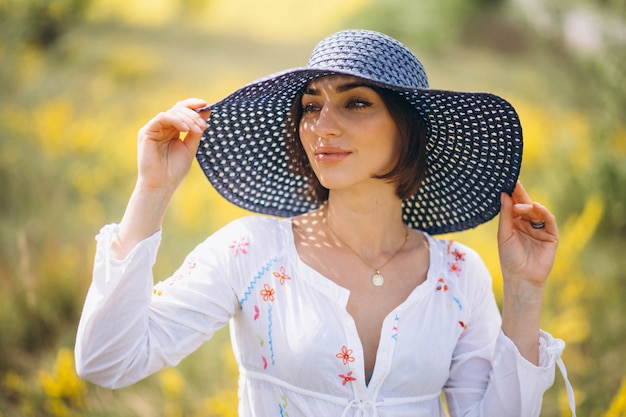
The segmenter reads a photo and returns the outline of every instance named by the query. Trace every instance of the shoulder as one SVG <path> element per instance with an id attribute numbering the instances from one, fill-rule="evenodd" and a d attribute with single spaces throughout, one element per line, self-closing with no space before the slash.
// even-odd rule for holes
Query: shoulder
<path id="1" fill-rule="evenodd" d="M 458 281 L 460 286 L 465 288 L 478 286 L 481 287 L 491 287 L 491 276 L 483 260 L 477 251 L 466 245 L 457 241 L 450 239 L 439 239 L 428 236 L 431 253 L 431 267 L 443 276 L 450 280 Z"/>
<path id="2" fill-rule="evenodd" d="M 284 222 L 289 220 L 266 216 L 256 215 L 242 217 L 232 221 L 216 232 L 222 234 L 245 233 L 250 234 L 275 233 L 283 227 Z"/>
<path id="3" fill-rule="evenodd" d="M 283 243 L 288 236 L 290 223 L 288 219 L 278 219 L 273 217 L 261 216 L 247 216 L 234 220 L 218 230 L 206 239 L 201 245 L 205 247 L 220 247 L 230 252 L 241 253 L 245 253 L 254 248 L 256 252 L 270 250 L 275 251 L 281 247 L 287 246 Z"/>
<path id="4" fill-rule="evenodd" d="M 431 252 L 431 259 L 437 260 L 442 262 L 460 265 L 469 263 L 471 264 L 478 263 L 482 263 L 482 259 L 476 251 L 467 245 L 451 239 L 443 239 L 427 236 Z"/>

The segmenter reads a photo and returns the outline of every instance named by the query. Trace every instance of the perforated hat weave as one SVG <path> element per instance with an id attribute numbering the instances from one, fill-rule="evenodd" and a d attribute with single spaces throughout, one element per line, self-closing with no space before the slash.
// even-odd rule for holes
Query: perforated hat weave
<path id="1" fill-rule="evenodd" d="M 422 64 L 403 44 L 381 33 L 361 30 L 349 30 L 336 33 L 321 41 L 315 48 L 306 67 L 293 69 L 268 76 L 243 87 L 211 106 L 212 112 L 197 152 L 197 158 L 207 177 L 219 193 L 232 203 L 251 211 L 283 217 L 295 216 L 320 207 L 309 192 L 308 179 L 292 173 L 286 147 L 288 114 L 295 97 L 312 80 L 325 75 L 342 74 L 358 76 L 378 86 L 396 91 L 412 104 L 428 128 L 428 168 L 425 180 L 416 195 L 403 202 L 403 219 L 410 227 L 433 234 L 447 233 L 472 228 L 493 218 L 500 210 L 500 192 L 512 193 L 520 171 L 522 156 L 522 129 L 516 112 L 508 102 L 494 94 L 437 90 L 429 89 L 427 77 Z"/>

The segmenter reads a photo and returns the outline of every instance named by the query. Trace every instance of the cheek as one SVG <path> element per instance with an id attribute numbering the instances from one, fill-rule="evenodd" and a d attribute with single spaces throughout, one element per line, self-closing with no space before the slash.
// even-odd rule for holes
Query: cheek
<path id="1" fill-rule="evenodd" d="M 309 127 L 307 122 L 304 121 L 300 123 L 299 132 L 300 142 L 310 162 L 311 158 L 314 154 L 315 143 L 317 138 L 311 131 Z"/>
<path id="2" fill-rule="evenodd" d="M 311 135 L 312 133 L 312 128 L 311 130 L 312 125 L 310 121 L 307 120 L 303 117 L 300 122 L 298 127 L 299 131 L 300 138 L 302 139 Z"/>

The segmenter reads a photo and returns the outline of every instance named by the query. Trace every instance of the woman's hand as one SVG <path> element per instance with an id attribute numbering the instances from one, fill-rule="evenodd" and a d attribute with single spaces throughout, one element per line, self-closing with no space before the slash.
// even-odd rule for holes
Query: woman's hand
<path id="1" fill-rule="evenodd" d="M 204 107 L 207 103 L 199 99 L 187 99 L 177 103 L 167 111 L 159 113 L 140 129 L 138 135 L 138 186 L 148 189 L 165 189 L 173 192 L 188 172 L 195 155 L 202 133 L 206 127 L 206 119 L 210 113 L 209 111 L 198 114 L 193 109 Z M 186 134 L 181 139 L 181 133 Z"/>
<path id="2" fill-rule="evenodd" d="M 207 104 L 201 99 L 188 99 L 178 103 L 168 110 L 157 115 L 141 128 L 138 134 L 138 179 L 111 247 L 111 255 L 117 259 L 124 259 L 138 243 L 161 228 L 162 222 L 170 200 L 174 192 L 189 170 L 196 153 L 202 133 L 206 126 L 205 118 L 209 116 L 210 111 L 198 113 L 192 109 L 203 107 Z M 181 140 L 181 133 L 185 134 Z"/>
<path id="3" fill-rule="evenodd" d="M 538 364 L 538 342 L 541 313 L 545 284 L 554 262 L 558 241 L 558 231 L 555 218 L 549 210 L 540 204 L 532 201 L 519 181 L 511 197 L 504 193 L 501 197 L 501 209 L 499 222 L 498 239 L 499 254 L 504 286 L 504 295 L 502 317 L 502 330 L 516 345 L 521 355 L 534 364 Z M 532 224 L 539 225 L 543 222 L 543 227 L 533 227 Z"/>
<path id="4" fill-rule="evenodd" d="M 498 236 L 498 242 L 502 272 L 505 280 L 513 280 L 539 288 L 543 288 L 554 262 L 558 241 L 558 231 L 555 218 L 549 210 L 540 204 L 532 201 L 519 180 L 511 197 L 503 193 Z M 541 222 L 545 225 L 541 228 L 534 228 L 532 224 L 540 224 Z"/>

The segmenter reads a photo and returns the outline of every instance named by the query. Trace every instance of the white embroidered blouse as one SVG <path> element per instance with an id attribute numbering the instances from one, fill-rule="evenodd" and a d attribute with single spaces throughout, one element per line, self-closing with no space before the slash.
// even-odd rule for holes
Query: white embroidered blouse
<path id="1" fill-rule="evenodd" d="M 500 329 L 501 319 L 492 291 L 490 275 L 476 252 L 460 244 L 427 236 L 430 246 L 430 266 L 426 280 L 384 319 L 373 375 L 367 385 L 364 373 L 363 354 L 355 323 L 346 310 L 349 291 L 316 272 L 299 258 L 294 242 L 290 218 L 245 217 L 224 227 L 195 248 L 172 277 L 153 286 L 152 268 L 160 242 L 160 232 L 144 240 L 122 261 L 111 259 L 109 250 L 117 225 L 105 226 L 99 234 L 93 278 L 79 326 L 76 345 L 77 368 L 81 376 L 100 385 L 113 388 L 129 385 L 164 367 L 174 365 L 211 338 L 215 331 L 230 323 L 233 347 L 240 371 L 239 413 L 240 417 L 299 416 L 445 416 L 442 391 L 451 416 L 539 416 L 544 391 L 554 382 L 555 362 L 560 365 L 564 343 L 541 331 L 539 367 L 527 362 Z"/>

